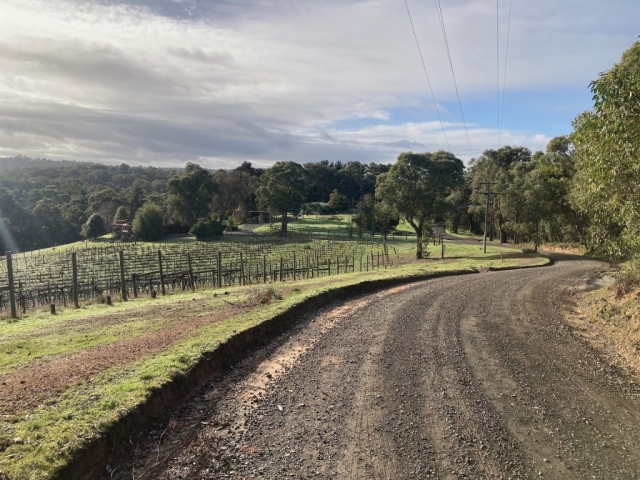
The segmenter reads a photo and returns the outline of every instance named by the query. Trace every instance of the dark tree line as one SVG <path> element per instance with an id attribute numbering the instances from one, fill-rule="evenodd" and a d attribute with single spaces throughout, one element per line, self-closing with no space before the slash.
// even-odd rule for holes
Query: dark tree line
<path id="1" fill-rule="evenodd" d="M 167 181 L 176 171 L 151 167 L 109 166 L 94 163 L 54 162 L 39 160 L 29 163 L 23 158 L 19 158 L 22 168 L 13 168 L 0 173 L 0 226 L 4 233 L 0 238 L 0 251 L 4 252 L 9 249 L 22 251 L 47 247 L 79 240 L 90 216 L 98 213 L 107 225 L 111 224 L 119 207 L 125 206 L 132 219 L 138 209 L 147 201 L 154 201 L 161 204 L 166 194 Z M 1 159 L 0 168 L 14 164 L 15 159 Z"/>

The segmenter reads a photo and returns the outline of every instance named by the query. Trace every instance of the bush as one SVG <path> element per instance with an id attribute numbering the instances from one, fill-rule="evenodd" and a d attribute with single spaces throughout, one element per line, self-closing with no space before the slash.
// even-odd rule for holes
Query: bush
<path id="1" fill-rule="evenodd" d="M 198 241 L 208 240 L 218 237 L 222 236 L 225 228 L 223 224 L 216 220 L 211 220 L 203 222 L 198 222 L 189 232 L 194 235 Z"/>
<path id="2" fill-rule="evenodd" d="M 100 215 L 96 213 L 90 216 L 86 223 L 82 226 L 82 235 L 86 238 L 91 239 L 95 239 L 107 233 L 106 223 L 104 218 Z"/>
<path id="3" fill-rule="evenodd" d="M 116 223 L 119 221 L 127 221 L 129 218 L 129 213 L 125 206 L 120 206 L 117 210 L 114 217 L 114 223 Z"/>
<path id="4" fill-rule="evenodd" d="M 226 230 L 229 231 L 237 231 L 238 229 L 238 224 L 239 226 L 242 222 L 242 221 L 232 216 L 230 216 L 225 223 Z"/>
<path id="5" fill-rule="evenodd" d="M 164 215 L 160 207 L 152 203 L 146 203 L 137 211 L 133 223 L 133 231 L 136 236 L 144 240 L 152 241 L 159 240 L 164 235 Z"/>

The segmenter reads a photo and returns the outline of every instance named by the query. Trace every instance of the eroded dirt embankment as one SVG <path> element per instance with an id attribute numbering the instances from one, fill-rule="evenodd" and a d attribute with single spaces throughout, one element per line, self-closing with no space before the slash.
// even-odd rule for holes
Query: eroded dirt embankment
<path id="1" fill-rule="evenodd" d="M 628 377 L 610 365 L 563 321 L 561 310 L 570 300 L 566 289 L 602 264 L 560 257 L 554 267 L 432 280 L 361 298 L 312 315 L 302 327 L 282 337 L 242 363 L 224 378 L 211 383 L 167 424 L 145 432 L 130 454 L 112 462 L 113 478 L 211 479 L 216 478 L 386 478 L 572 478 L 623 479 L 640 477 L 640 388 Z"/>

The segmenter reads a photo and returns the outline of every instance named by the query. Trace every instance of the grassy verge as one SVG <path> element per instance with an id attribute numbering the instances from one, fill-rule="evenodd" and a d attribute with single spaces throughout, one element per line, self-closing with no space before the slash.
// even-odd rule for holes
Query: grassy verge
<path id="1" fill-rule="evenodd" d="M 122 419 L 141 408 L 153 395 L 176 379 L 186 376 L 206 357 L 231 338 L 317 296 L 346 287 L 383 279 L 408 281 L 420 279 L 430 274 L 519 267 L 545 264 L 548 260 L 543 257 L 490 247 L 486 256 L 474 245 L 449 245 L 446 260 L 411 261 L 408 253 L 412 247 L 408 242 L 406 251 L 398 247 L 395 264 L 386 269 L 261 286 L 228 288 L 225 292 L 205 291 L 176 294 L 163 299 L 139 301 L 112 306 L 94 305 L 80 311 L 69 310 L 54 318 L 41 313 L 16 322 L 1 322 L 0 327 L 0 351 L 29 350 L 29 355 L 17 354 L 13 361 L 3 361 L 3 373 L 26 367 L 32 362 L 59 358 L 70 353 L 88 349 L 145 333 L 152 319 L 162 325 L 155 315 L 164 310 L 173 322 L 187 321 L 215 309 L 236 305 L 239 313 L 229 315 L 221 321 L 202 324 L 188 331 L 167 348 L 129 363 L 107 368 L 87 381 L 78 383 L 60 392 L 52 391 L 48 399 L 35 409 L 17 412 L 0 417 L 0 478 L 38 480 L 53 477 L 94 440 L 106 434 Z M 15 342 L 24 342 L 21 347 Z"/>
<path id="2" fill-rule="evenodd" d="M 604 274 L 604 278 L 607 282 L 598 279 L 601 288 L 587 292 L 581 295 L 575 312 L 569 315 L 569 321 L 587 334 L 586 337 L 593 340 L 597 346 L 605 345 L 613 350 L 624 360 L 625 366 L 631 366 L 636 373 L 640 373 L 640 272 L 629 263 L 624 263 L 619 271 L 611 271 Z"/>

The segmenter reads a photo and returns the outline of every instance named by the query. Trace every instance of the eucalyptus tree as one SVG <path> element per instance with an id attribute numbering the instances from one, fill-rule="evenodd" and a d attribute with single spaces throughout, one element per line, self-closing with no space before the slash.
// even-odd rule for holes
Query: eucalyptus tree
<path id="1" fill-rule="evenodd" d="M 278 213 L 282 215 L 281 232 L 287 232 L 289 213 L 299 213 L 302 205 L 306 199 L 307 181 L 307 176 L 303 166 L 295 162 L 288 161 L 286 162 L 277 162 L 265 173 L 260 178 L 259 186 L 256 191 L 257 200 L 259 204 L 268 208 L 273 213 Z"/>
<path id="2" fill-rule="evenodd" d="M 464 164 L 451 153 L 439 151 L 434 153 L 402 153 L 389 171 L 378 176 L 376 190 L 376 197 L 392 210 L 396 211 L 406 220 L 416 233 L 416 258 L 423 258 L 423 245 L 426 228 L 433 222 L 438 215 L 443 215 L 447 208 L 446 198 L 450 195 L 452 190 L 462 185 L 463 181 Z"/>
<path id="3" fill-rule="evenodd" d="M 591 238 L 595 245 L 605 251 L 613 258 L 640 254 L 640 195 L 637 190 L 640 183 L 640 42 L 636 42 L 622 56 L 622 60 L 590 85 L 594 100 L 594 110 L 582 114 L 575 119 L 571 140 L 575 146 L 576 174 L 573 198 L 577 206 L 589 215 Z"/>

